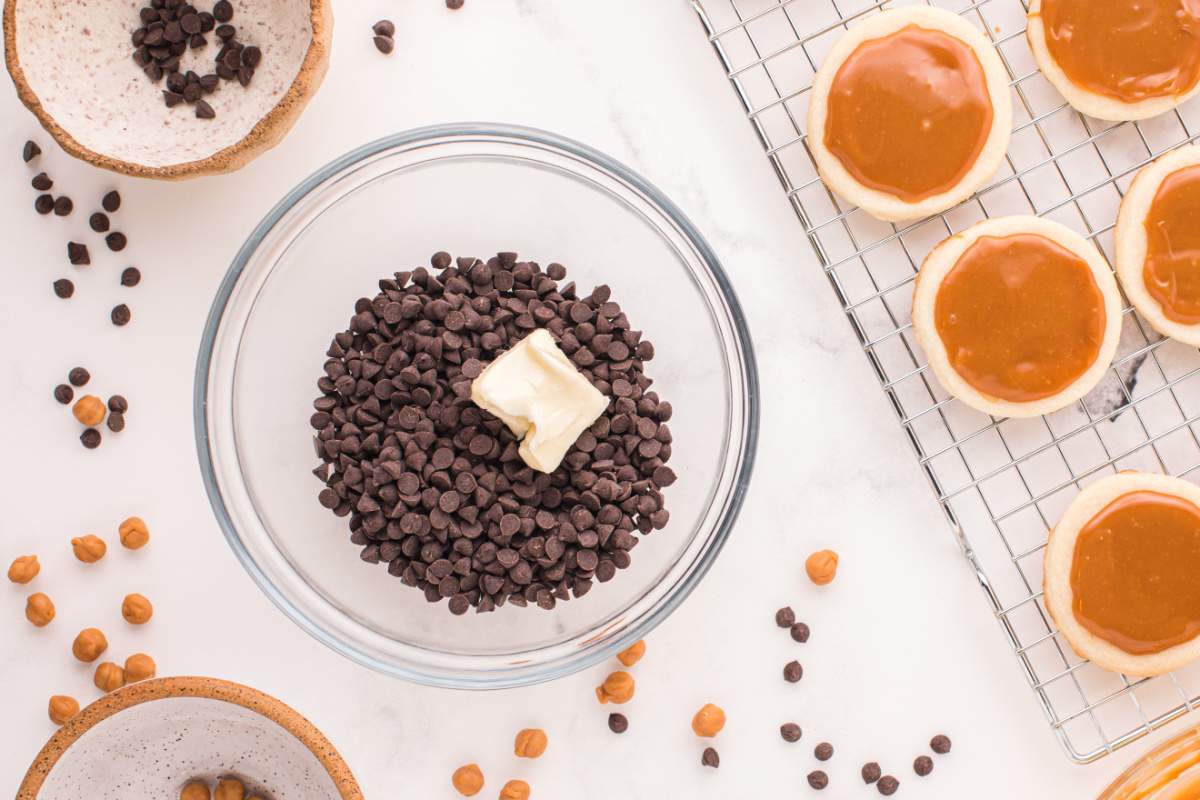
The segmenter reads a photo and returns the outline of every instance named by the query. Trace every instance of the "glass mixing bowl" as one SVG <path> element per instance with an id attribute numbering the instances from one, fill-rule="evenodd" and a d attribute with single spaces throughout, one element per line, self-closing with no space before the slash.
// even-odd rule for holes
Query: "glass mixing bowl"
<path id="1" fill-rule="evenodd" d="M 557 678 L 595 663 L 642 637 L 679 605 L 708 570 L 728 537 L 747 488 L 757 436 L 759 394 L 751 342 L 735 295 L 711 248 L 675 205 L 629 169 L 587 146 L 541 131 L 485 123 L 419 129 L 368 144 L 320 170 L 281 200 L 241 247 L 215 298 L 202 341 L 195 384 L 195 433 L 206 488 L 224 535 L 251 576 L 288 617 L 329 647 L 366 666 L 421 683 L 462 688 L 504 688 Z M 424 264 L 438 250 L 485 257 L 507 249 L 540 263 L 562 262 L 583 293 L 607 283 L 631 321 L 655 344 L 656 356 L 645 367 L 661 397 L 674 405 L 672 466 L 679 478 L 666 492 L 670 523 L 642 539 L 628 568 L 583 596 L 549 610 L 506 606 L 492 613 L 455 616 L 388 574 L 383 566 L 363 563 L 348 538 L 347 522 L 320 506 L 309 420 L 329 339 L 348 324 L 356 298 L 375 295 L 379 278 Z"/>

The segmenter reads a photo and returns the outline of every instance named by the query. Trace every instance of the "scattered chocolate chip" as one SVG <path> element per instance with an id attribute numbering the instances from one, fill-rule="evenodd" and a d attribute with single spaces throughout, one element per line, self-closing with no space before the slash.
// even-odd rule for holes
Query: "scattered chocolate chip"
<path id="1" fill-rule="evenodd" d="M 867 784 L 871 784 L 879 780 L 881 773 L 880 765 L 876 762 L 869 762 L 864 764 L 861 770 L 861 774 L 863 781 Z"/>
<path id="2" fill-rule="evenodd" d="M 792 608 L 788 607 L 782 607 L 775 613 L 775 621 L 777 626 L 783 628 L 788 628 L 794 624 L 795 620 L 795 614 Z"/>
<path id="3" fill-rule="evenodd" d="M 87 246 L 83 244 L 75 242 L 68 242 L 67 247 L 68 259 L 70 264 L 78 266 L 90 265 L 90 255 Z"/>
<path id="4" fill-rule="evenodd" d="M 68 374 L 68 380 L 71 385 L 75 387 L 81 387 L 86 385 L 90 380 L 90 373 L 86 368 L 80 367 L 75 367 L 70 370 Z"/>
<path id="5" fill-rule="evenodd" d="M 951 740 L 945 735 L 940 734 L 933 737 L 930 742 L 930 747 L 933 752 L 937 754 L 945 754 L 950 752 L 951 748 Z"/>
<path id="6" fill-rule="evenodd" d="M 54 198 L 49 194 L 40 194 L 35 200 L 34 207 L 37 213 L 44 215 L 49 214 L 54 208 Z"/>
<path id="7" fill-rule="evenodd" d="M 70 403 L 74 397 L 74 391 L 72 387 L 66 384 L 58 384 L 54 390 L 54 398 L 60 403 L 65 405 Z"/>
<path id="8" fill-rule="evenodd" d="M 445 0 L 446 7 L 452 10 L 456 10 L 462 8 L 464 4 L 464 0 Z"/>
<path id="9" fill-rule="evenodd" d="M 890 775 L 885 775 L 881 777 L 876 785 L 880 794 L 884 796 L 889 796 L 895 793 L 899 785 L 899 781 L 894 777 Z"/>
<path id="10" fill-rule="evenodd" d="M 384 54 L 389 54 L 393 52 L 394 48 L 394 41 L 391 37 L 385 36 L 374 36 L 373 41 L 377 49 Z"/>
<path id="11" fill-rule="evenodd" d="M 64 278 L 54 281 L 53 285 L 53 289 L 56 296 L 62 299 L 68 299 L 73 296 L 75 288 L 72 281 Z"/>
<path id="12" fill-rule="evenodd" d="M 820 761 L 827 761 L 833 756 L 833 746 L 828 742 L 820 742 L 814 749 L 814 756 Z"/>
<path id="13" fill-rule="evenodd" d="M 32 187 L 37 190 L 43 192 L 49 191 L 53 185 L 53 181 L 44 171 L 34 176 L 31 181 Z"/>
<path id="14" fill-rule="evenodd" d="M 39 146 L 31 140 L 29 140 L 24 143 L 22 154 L 23 162 L 28 163 L 36 157 L 42 152 Z"/>
<path id="15" fill-rule="evenodd" d="M 614 733 L 620 734 L 626 732 L 628 728 L 628 719 L 624 714 L 618 713 L 611 713 L 608 717 L 608 728 Z"/>
<path id="16" fill-rule="evenodd" d="M 102 206 L 105 211 L 109 213 L 114 213 L 121 207 L 121 197 L 118 191 L 111 190 L 102 197 Z"/>
<path id="17" fill-rule="evenodd" d="M 391 20 L 383 19 L 373 25 L 372 28 L 373 32 L 378 36 L 393 37 L 395 33 L 395 25 Z"/>
<path id="18" fill-rule="evenodd" d="M 113 308 L 110 315 L 112 323 L 117 326 L 123 326 L 129 323 L 131 319 L 131 312 L 128 306 L 124 304 L 119 304 Z"/>
<path id="19" fill-rule="evenodd" d="M 131 266 L 124 269 L 121 274 L 120 279 L 121 286 L 132 287 L 139 285 L 141 278 L 141 274 L 139 269 Z"/>
<path id="20" fill-rule="evenodd" d="M 84 447 L 88 449 L 95 449 L 100 445 L 102 438 L 100 432 L 93 428 L 88 428 L 80 435 L 80 440 Z"/>
<path id="21" fill-rule="evenodd" d="M 828 786 L 829 780 L 828 776 L 824 771 L 816 770 L 807 774 L 807 781 L 810 787 L 816 790 L 823 790 Z"/>
<path id="22" fill-rule="evenodd" d="M 73 202 L 68 196 L 60 196 L 55 199 L 53 208 L 55 215 L 62 217 L 67 216 L 73 211 Z"/>
<path id="23" fill-rule="evenodd" d="M 107 405 L 110 411 L 116 413 L 125 413 L 128 409 L 128 402 L 124 396 L 118 394 L 110 397 L 107 403 Z"/>
<path id="24" fill-rule="evenodd" d="M 203 119 L 212 119 L 216 116 L 215 112 L 209 103 L 202 99 L 196 100 L 195 109 L 195 117 Z"/>
<path id="25" fill-rule="evenodd" d="M 801 665 L 798 661 L 793 660 L 787 663 L 783 669 L 783 676 L 785 681 L 793 683 L 797 682 L 802 679 L 803 669 Z"/>
<path id="26" fill-rule="evenodd" d="M 791 626 L 790 631 L 791 638 L 798 643 L 804 643 L 808 641 L 810 633 L 808 625 L 802 622 L 798 622 Z"/>
<path id="27" fill-rule="evenodd" d="M 803 734 L 799 725 L 791 721 L 780 726 L 780 734 L 784 741 L 791 743 L 798 742 Z"/>
<path id="28" fill-rule="evenodd" d="M 111 251 L 116 252 L 122 251 L 127 246 L 127 236 L 121 232 L 117 231 L 106 235 L 105 240 L 106 244 Z"/>
<path id="29" fill-rule="evenodd" d="M 914 760 L 913 765 L 914 772 L 919 776 L 923 777 L 929 775 L 933 769 L 933 761 L 929 756 L 921 755 Z"/>
<path id="30" fill-rule="evenodd" d="M 212 15 L 216 21 L 224 23 L 228 22 L 232 19 L 234 12 L 232 4 L 229 0 L 219 0 L 213 5 Z"/>
<path id="31" fill-rule="evenodd" d="M 718 768 L 720 761 L 718 752 L 712 747 L 706 747 L 702 753 L 701 764 L 706 767 Z"/>
<path id="32" fill-rule="evenodd" d="M 110 430 L 115 433 L 120 432 L 124 429 L 125 423 L 124 414 L 120 412 L 113 412 L 108 415 L 107 421 L 107 425 Z"/>
<path id="33" fill-rule="evenodd" d="M 96 232 L 103 233 L 108 231 L 110 227 L 110 222 L 108 216 L 102 212 L 94 212 L 89 218 L 89 225 L 92 230 Z"/>

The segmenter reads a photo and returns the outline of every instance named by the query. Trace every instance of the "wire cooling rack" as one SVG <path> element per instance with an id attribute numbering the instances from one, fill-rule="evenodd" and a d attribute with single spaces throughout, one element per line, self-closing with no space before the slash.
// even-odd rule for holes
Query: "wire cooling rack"
<path id="1" fill-rule="evenodd" d="M 1188 103 L 1175 112 L 1138 123 L 1107 124 L 1075 113 L 1039 73 L 1024 36 L 1026 0 L 926 0 L 959 13 L 989 35 L 1011 77 L 1015 127 L 1005 163 L 989 185 L 948 212 L 911 224 L 883 224 L 832 195 L 820 180 L 806 143 L 805 121 L 811 80 L 827 51 L 846 29 L 884 8 L 906 4 L 884 0 L 691 0 L 715 50 L 916 455 L 1042 710 L 1071 760 L 1090 763 L 1200 706 L 1200 665 L 1157 678 L 1141 679 L 1112 674 L 1078 658 L 1055 628 L 1042 602 L 1042 552 L 1051 526 L 1081 487 L 1121 468 L 1188 476 L 1200 468 L 1200 352 L 1160 337 L 1125 304 L 1121 344 L 1114 364 L 1098 387 L 1073 407 L 1035 419 L 998 419 L 983 415 L 948 397 L 930 373 L 911 327 L 912 281 L 923 258 L 938 241 L 986 217 L 1017 213 L 1050 217 L 1082 233 L 1111 257 L 1113 227 L 1120 198 L 1139 167 L 1200 135 L 1200 104 Z"/>

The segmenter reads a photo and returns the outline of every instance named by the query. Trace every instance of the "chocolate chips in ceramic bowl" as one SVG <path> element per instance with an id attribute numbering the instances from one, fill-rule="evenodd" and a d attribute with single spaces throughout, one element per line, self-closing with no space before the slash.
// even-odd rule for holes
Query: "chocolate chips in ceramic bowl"
<path id="1" fill-rule="evenodd" d="M 516 253 L 501 253 L 485 262 L 439 252 L 431 258 L 432 270 L 422 267 L 380 281 L 380 293 L 357 301 L 349 328 L 337 334 L 329 347 L 311 422 L 320 465 L 314 472 L 325 484 L 318 497 L 322 505 L 349 520 L 350 537 L 365 562 L 386 563 L 389 573 L 423 592 L 430 603 L 448 599 L 451 613 L 488 612 L 506 603 L 552 609 L 558 602 L 581 596 L 629 565 L 639 536 L 664 527 L 669 519 L 662 491 L 676 480 L 671 467 L 670 404 L 659 399 L 643 369 L 654 353 L 603 285 L 581 298 L 562 265 L 518 261 Z M 572 363 L 610 401 L 606 410 L 579 438 L 553 473 L 534 472 L 518 455 L 519 442 L 502 421 L 471 402 L 471 383 L 490 362 L 537 328 L 546 328 Z"/>
<path id="2" fill-rule="evenodd" d="M 164 104 L 171 107 L 185 103 L 193 106 L 196 118 L 213 119 L 216 115 L 214 109 L 203 97 L 217 91 L 221 80 L 238 82 L 244 87 L 249 85 L 262 59 L 261 48 L 238 41 L 236 27 L 230 23 L 235 13 L 230 0 L 218 0 L 210 12 L 199 10 L 184 0 L 153 0 L 139 11 L 140 26 L 131 35 L 134 62 L 156 83 L 165 79 L 166 87 L 162 93 Z M 221 43 L 212 63 L 212 71 L 202 75 L 183 66 L 183 59 L 188 51 L 207 48 L 210 33 Z"/>

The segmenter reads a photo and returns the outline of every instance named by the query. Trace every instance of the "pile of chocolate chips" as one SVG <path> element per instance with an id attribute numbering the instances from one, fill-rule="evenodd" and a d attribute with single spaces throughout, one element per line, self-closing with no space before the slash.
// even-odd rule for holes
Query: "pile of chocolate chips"
<path id="1" fill-rule="evenodd" d="M 218 0 L 211 13 L 198 11 L 184 0 L 152 0 L 150 4 L 139 10 L 142 26 L 132 32 L 133 59 L 154 82 L 166 78 L 166 88 L 163 92 L 164 103 L 170 108 L 185 102 L 194 106 L 196 116 L 203 119 L 215 118 L 215 110 L 201 97 L 215 92 L 222 79 L 229 81 L 236 80 L 244 87 L 249 84 L 262 57 L 262 51 L 256 46 L 246 46 L 236 40 L 236 28 L 230 22 L 235 11 L 230 0 Z M 191 70 L 181 71 L 181 56 L 189 49 L 204 48 L 208 43 L 205 34 L 213 31 L 222 44 L 216 56 L 214 72 L 202 76 Z"/>
<path id="2" fill-rule="evenodd" d="M 642 368 L 655 350 L 631 325 L 604 285 L 579 298 L 574 283 L 559 286 L 567 271 L 562 265 L 518 261 L 516 253 L 501 253 L 485 262 L 439 252 L 430 259 L 436 274 L 423 267 L 381 281 L 376 297 L 358 299 L 349 329 L 336 335 L 329 348 L 311 421 L 317 454 L 323 463 L 314 472 L 325 484 L 318 501 L 339 516 L 349 516 L 350 537 L 367 563 L 387 562 L 389 573 L 422 590 L 430 603 L 448 599 L 451 613 L 491 611 L 507 602 L 552 609 L 558 601 L 581 596 L 628 565 L 638 536 L 666 526 L 669 517 L 661 491 L 677 477 L 666 463 L 671 456 L 670 404 L 659 400 Z M 471 403 L 471 384 L 490 361 L 540 326 L 548 329 L 565 354 L 610 401 L 608 408 L 580 437 L 553 474 L 535 472 L 518 457 L 518 441 L 499 419 Z"/>

